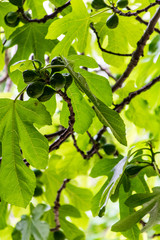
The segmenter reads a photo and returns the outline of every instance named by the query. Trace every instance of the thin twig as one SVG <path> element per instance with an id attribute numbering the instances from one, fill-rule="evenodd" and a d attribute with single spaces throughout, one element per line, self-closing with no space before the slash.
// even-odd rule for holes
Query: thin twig
<path id="1" fill-rule="evenodd" d="M 55 228 L 51 228 L 50 230 L 51 232 L 55 232 L 59 230 L 60 226 L 59 216 L 60 200 L 61 195 L 62 191 L 62 190 L 66 188 L 66 184 L 71 180 L 69 179 L 65 179 L 63 182 L 62 186 L 60 188 L 57 192 L 56 200 L 54 202 L 54 206 L 53 208 L 55 216 L 55 220 L 56 226 Z"/>
<path id="2" fill-rule="evenodd" d="M 54 133 L 43 135 L 49 140 L 51 140 L 55 137 L 59 136 L 63 133 L 65 133 L 63 132 L 67 129 L 64 128 Z"/>
<path id="3" fill-rule="evenodd" d="M 132 92 L 130 92 L 128 96 L 125 98 L 123 100 L 120 104 L 115 105 L 115 106 L 114 110 L 118 112 L 121 112 L 125 105 L 129 104 L 132 99 L 136 96 L 142 93 L 143 92 L 147 91 L 149 89 L 156 83 L 160 81 L 160 76 L 159 76 L 155 78 L 150 82 L 136 91 Z"/>
<path id="4" fill-rule="evenodd" d="M 70 0 L 63 5 L 55 9 L 55 10 L 52 14 L 48 15 L 45 15 L 43 18 L 39 19 L 30 19 L 25 15 L 24 10 L 23 8 L 19 8 L 19 13 L 20 11 L 23 17 L 27 22 L 31 22 L 44 23 L 48 20 L 50 19 L 54 19 L 57 15 L 58 14 L 60 13 L 67 7 L 71 4 L 70 1 L 72 0 Z"/>
<path id="5" fill-rule="evenodd" d="M 145 46 L 147 41 L 152 33 L 153 33 L 154 29 L 155 26 L 160 16 L 160 6 L 157 11 L 153 17 L 150 21 L 145 31 L 140 40 L 137 44 L 137 47 L 135 51 L 132 56 L 131 60 L 126 69 L 122 75 L 115 84 L 112 88 L 113 93 L 114 92 L 119 88 L 121 87 L 123 83 L 129 76 L 138 63 L 140 59 L 141 56 L 143 56 L 143 50 Z"/>
<path id="6" fill-rule="evenodd" d="M 135 19 L 141 23 L 146 24 L 144 25 L 148 26 L 148 22 L 144 20 L 139 16 L 138 15 Z M 155 31 L 160 34 L 160 30 L 158 28 L 154 28 L 154 32 Z M 127 8 L 128 10 L 132 10 L 128 7 Z"/>
<path id="7" fill-rule="evenodd" d="M 73 143 L 76 149 L 77 149 L 77 153 L 78 151 L 84 159 L 87 159 L 89 157 L 83 152 L 85 151 L 83 151 L 78 147 L 76 139 L 74 135 L 74 133 L 72 133 L 72 135 Z"/>
<path id="8" fill-rule="evenodd" d="M 159 1 L 152 3 L 146 7 L 142 9 L 138 10 L 135 12 L 127 12 L 125 13 L 120 10 L 116 7 L 115 8 L 114 6 L 110 8 L 116 13 L 122 16 L 127 17 L 136 16 L 141 13 L 146 12 L 151 8 L 160 3 L 157 2 Z"/>
<path id="9" fill-rule="evenodd" d="M 95 152 L 96 152 L 100 159 L 102 159 L 102 157 L 99 152 L 98 152 L 99 146 L 98 146 L 98 148 L 97 148 L 97 144 L 96 141 L 93 138 L 89 132 L 87 130 L 87 133 L 91 141 L 92 141 L 93 147 L 95 149 Z M 98 144 L 98 145 L 100 145 Z"/>
<path id="10" fill-rule="evenodd" d="M 71 100 L 67 95 L 67 94 L 63 92 L 60 90 L 56 92 L 63 98 L 65 102 L 67 102 L 70 113 L 69 120 L 69 127 L 66 129 L 65 130 L 56 141 L 53 141 L 55 142 L 51 144 L 49 148 L 49 152 L 54 151 L 52 150 L 58 149 L 61 144 L 73 133 L 73 126 L 75 122 L 75 117 L 73 116 L 75 116 L 71 102 Z"/>
<path id="11" fill-rule="evenodd" d="M 103 52 L 114 55 L 120 56 L 131 57 L 132 55 L 133 54 L 129 54 L 117 53 L 110 51 L 107 50 L 102 47 L 100 42 L 100 38 L 97 31 L 96 30 L 92 22 L 90 25 L 91 30 L 92 29 L 96 36 L 98 45 L 102 52 Z"/>
<path id="12" fill-rule="evenodd" d="M 108 68 L 105 68 L 100 65 L 99 66 L 100 70 L 98 70 L 95 72 L 103 71 L 110 77 L 116 81 L 118 80 L 111 74 L 111 73 Z"/>

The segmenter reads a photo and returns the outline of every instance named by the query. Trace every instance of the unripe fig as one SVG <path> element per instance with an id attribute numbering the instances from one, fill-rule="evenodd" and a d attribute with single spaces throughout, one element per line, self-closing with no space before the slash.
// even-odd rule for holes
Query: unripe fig
<path id="1" fill-rule="evenodd" d="M 93 0 L 91 4 L 91 6 L 95 9 L 99 9 L 107 7 L 106 6 L 106 5 L 103 0 Z"/>
<path id="2" fill-rule="evenodd" d="M 41 177 L 43 173 L 41 173 L 43 172 L 37 169 L 34 169 L 33 171 L 36 177 L 37 178 Z"/>
<path id="3" fill-rule="evenodd" d="M 116 150 L 115 145 L 111 144 L 106 144 L 102 146 L 103 149 L 107 155 L 110 155 L 114 154 Z"/>
<path id="4" fill-rule="evenodd" d="M 31 83 L 30 83 L 27 88 L 26 90 L 29 97 L 34 98 L 38 98 L 43 94 L 44 88 L 45 83 L 41 82 L 37 82 L 39 81 Z"/>
<path id="5" fill-rule="evenodd" d="M 41 196 L 43 194 L 43 190 L 42 187 L 38 186 L 36 186 L 34 193 L 34 195 L 32 196 L 36 197 Z"/>
<path id="6" fill-rule="evenodd" d="M 118 0 L 117 3 L 117 7 L 121 8 L 125 8 L 128 4 L 128 0 Z"/>
<path id="7" fill-rule="evenodd" d="M 59 90 L 65 87 L 66 81 L 66 80 L 63 75 L 59 73 L 56 73 L 52 75 L 50 79 L 50 83 L 53 88 L 58 91 Z"/>
<path id="8" fill-rule="evenodd" d="M 26 70 L 23 72 L 23 76 L 24 82 L 28 84 L 29 83 L 37 81 L 40 77 L 39 77 L 38 73 L 34 70 Z"/>
<path id="9" fill-rule="evenodd" d="M 22 7 L 23 3 L 23 0 L 9 0 L 10 3 L 19 7 Z"/>
<path id="10" fill-rule="evenodd" d="M 106 24 L 108 28 L 113 29 L 117 27 L 119 22 L 119 21 L 118 17 L 115 13 L 111 15 L 107 20 Z"/>
<path id="11" fill-rule="evenodd" d="M 61 231 L 57 231 L 55 232 L 54 233 L 54 240 L 65 240 L 66 238 L 63 232 Z"/>
<path id="12" fill-rule="evenodd" d="M 39 97 L 38 98 L 39 101 L 42 102 L 48 101 L 56 92 L 55 90 L 48 86 L 45 86 L 44 89 L 43 94 Z"/>
<path id="13" fill-rule="evenodd" d="M 7 26 L 12 27 L 16 27 L 19 23 L 20 19 L 19 21 L 18 13 L 16 12 L 10 12 L 6 14 L 4 18 L 4 20 Z"/>
<path id="14" fill-rule="evenodd" d="M 56 72 L 62 71 L 65 67 L 63 62 L 62 61 L 60 57 L 56 57 L 52 59 L 51 64 L 51 65 L 55 66 L 53 65 L 62 65 L 62 67 L 60 67 L 52 68 L 51 73 L 51 75 Z"/>
<path id="15" fill-rule="evenodd" d="M 68 73 L 64 73 L 62 74 L 66 81 L 65 85 L 64 89 L 65 87 L 65 92 L 67 90 L 72 83 L 73 79 L 72 76 Z"/>

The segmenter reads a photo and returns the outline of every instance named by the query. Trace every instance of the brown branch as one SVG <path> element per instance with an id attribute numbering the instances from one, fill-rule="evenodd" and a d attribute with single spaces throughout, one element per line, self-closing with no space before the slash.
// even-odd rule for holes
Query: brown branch
<path id="1" fill-rule="evenodd" d="M 132 92 L 130 92 L 128 96 L 125 98 L 123 100 L 120 104 L 115 105 L 115 106 L 114 110 L 118 112 L 121 112 L 125 105 L 129 104 L 132 99 L 136 96 L 142 93 L 143 92 L 147 91 L 149 89 L 156 83 L 160 81 L 160 76 L 157 77 L 147 84 L 141 88 L 136 91 Z"/>
<path id="2" fill-rule="evenodd" d="M 95 151 L 95 153 L 100 157 L 98 158 L 102 159 L 102 157 L 98 151 L 99 147 L 99 143 L 98 145 L 96 142 L 88 131 L 87 132 L 87 133 L 93 145 L 93 147 Z M 89 156 L 91 155 L 89 154 L 88 154 Z"/>
<path id="3" fill-rule="evenodd" d="M 60 13 L 67 7 L 71 4 L 70 1 L 72 0 L 70 0 L 63 5 L 55 9 L 55 10 L 52 14 L 48 15 L 45 15 L 43 18 L 39 19 L 30 19 L 25 15 L 24 10 L 23 8 L 19 8 L 19 10 L 17 11 L 21 12 L 21 13 L 23 17 L 27 22 L 31 22 L 44 23 L 48 20 L 50 19 L 54 19 L 57 15 L 59 13 Z"/>
<path id="4" fill-rule="evenodd" d="M 141 23 L 146 24 L 144 25 L 148 26 L 148 22 L 143 20 L 140 16 L 137 16 L 135 19 Z M 158 28 L 154 28 L 154 32 L 155 31 L 160 34 L 160 30 Z M 127 8 L 128 10 L 132 10 L 128 7 Z"/>
<path id="5" fill-rule="evenodd" d="M 152 7 L 158 4 L 159 4 L 158 0 L 157 2 L 152 3 L 146 7 L 142 9 L 138 10 L 135 12 L 129 12 L 125 13 L 120 10 L 116 7 L 115 8 L 114 6 L 110 8 L 116 13 L 122 16 L 127 17 L 136 16 L 141 13 L 146 12 Z"/>
<path id="6" fill-rule="evenodd" d="M 65 130 L 56 141 L 49 146 L 49 152 L 54 151 L 52 150 L 58 149 L 61 144 L 73 133 L 73 126 L 75 122 L 75 117 L 73 116 L 75 116 L 71 102 L 71 100 L 67 95 L 67 94 L 63 92 L 60 90 L 56 92 L 63 98 L 65 102 L 67 102 L 70 113 L 69 120 L 69 127 L 66 129 Z"/>
<path id="7" fill-rule="evenodd" d="M 89 136 L 93 144 L 93 145 L 90 151 L 86 152 L 88 153 L 86 155 L 85 152 L 80 149 L 78 145 L 75 137 L 73 133 L 72 132 L 72 137 L 74 145 L 77 150 L 77 152 L 79 152 L 83 158 L 88 160 L 89 159 L 95 154 L 96 154 L 100 157 L 98 158 L 102 158 L 102 157 L 98 151 L 99 149 L 99 143 L 96 143 L 95 141 L 89 133 L 87 130 L 87 133 Z"/>
<path id="8" fill-rule="evenodd" d="M 154 235 L 150 237 L 152 238 L 159 237 L 160 235 L 160 234 L 154 234 Z"/>
<path id="9" fill-rule="evenodd" d="M 57 192 L 56 200 L 54 202 L 54 206 L 53 208 L 55 216 L 55 220 L 56 226 L 55 228 L 51 228 L 50 230 L 51 232 L 55 232 L 59 230 L 60 226 L 59 216 L 60 200 L 61 195 L 62 191 L 62 190 L 66 188 L 66 184 L 71 180 L 69 179 L 65 179 L 63 182 L 62 186 L 60 188 Z"/>
<path id="10" fill-rule="evenodd" d="M 121 87 L 124 81 L 128 78 L 130 74 L 136 66 L 137 65 L 139 61 L 141 56 L 143 56 L 143 50 L 145 46 L 147 41 L 152 33 L 153 33 L 154 29 L 155 26 L 160 16 L 160 7 L 159 7 L 155 14 L 150 21 L 143 35 L 140 40 L 137 44 L 137 47 L 135 51 L 132 56 L 131 60 L 126 69 L 122 75 L 115 84 L 112 88 L 113 93 L 114 92 L 119 88 Z"/>
<path id="11" fill-rule="evenodd" d="M 100 70 L 96 70 L 96 72 L 103 71 L 110 77 L 116 81 L 118 80 L 111 74 L 111 73 L 108 68 L 105 68 L 100 65 L 99 66 Z"/>
<path id="12" fill-rule="evenodd" d="M 100 42 L 100 38 L 97 31 L 96 30 L 92 22 L 90 25 L 91 30 L 92 29 L 96 36 L 98 45 L 102 52 L 103 52 L 114 55 L 121 56 L 130 57 L 133 55 L 131 54 L 127 54 L 117 53 L 110 51 L 107 50 L 102 47 Z"/>
<path id="13" fill-rule="evenodd" d="M 62 132 L 63 134 L 66 129 L 64 128 L 54 133 L 44 135 L 48 140 L 52 140 L 53 138 L 58 136 L 62 134 Z"/>
<path id="14" fill-rule="evenodd" d="M 77 153 L 78 151 L 84 159 L 88 159 L 88 156 L 83 152 L 85 151 L 83 151 L 78 147 L 76 139 L 74 135 L 74 133 L 72 133 L 72 135 L 73 143 L 76 149 L 77 149 Z"/>

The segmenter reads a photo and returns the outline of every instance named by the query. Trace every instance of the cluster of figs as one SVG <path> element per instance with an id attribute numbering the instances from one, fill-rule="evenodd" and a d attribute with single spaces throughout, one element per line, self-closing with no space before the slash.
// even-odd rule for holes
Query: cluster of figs
<path id="1" fill-rule="evenodd" d="M 16 11 L 11 11 L 6 14 L 4 18 L 5 24 L 10 27 L 16 27 L 19 23 L 20 21 L 24 23 L 27 23 L 26 19 L 22 16 L 22 13 L 18 10 Z M 9 0 L 10 3 L 20 8 L 21 8 L 23 4 L 23 0 Z M 31 15 L 28 11 L 24 11 L 24 16 L 25 14 L 26 18 L 31 19 Z"/>
<path id="2" fill-rule="evenodd" d="M 63 88 L 64 88 L 65 92 L 70 85 L 71 85 L 72 81 L 72 76 L 68 73 L 60 73 L 65 67 L 64 63 L 60 57 L 56 57 L 52 59 L 50 67 L 51 67 L 51 72 L 49 72 L 46 68 L 42 68 L 42 64 L 40 61 L 36 60 L 32 61 L 38 63 L 39 67 L 34 70 L 25 70 L 23 73 L 23 78 L 25 83 L 28 84 L 26 91 L 29 97 L 33 98 L 37 98 L 40 102 L 44 102 L 49 100 L 57 91 L 62 89 Z"/>
<path id="3" fill-rule="evenodd" d="M 114 13 L 110 16 L 109 16 L 106 22 L 107 27 L 111 29 L 113 29 L 117 27 L 119 23 L 119 19 L 116 13 Z M 92 7 L 98 10 L 99 9 L 107 7 L 106 3 L 102 0 L 93 0 L 91 4 Z M 119 8 L 123 8 L 127 7 L 128 4 L 128 0 L 118 0 L 116 4 L 117 7 Z"/>

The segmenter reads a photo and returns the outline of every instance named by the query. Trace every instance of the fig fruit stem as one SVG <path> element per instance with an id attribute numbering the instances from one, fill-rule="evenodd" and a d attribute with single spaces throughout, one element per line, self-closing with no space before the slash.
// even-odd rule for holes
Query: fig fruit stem
<path id="1" fill-rule="evenodd" d="M 57 68 L 61 67 L 59 68 L 64 68 L 64 66 L 67 67 L 64 65 L 49 65 L 43 68 L 44 69 L 55 68 L 59 67 Z"/>
<path id="2" fill-rule="evenodd" d="M 103 10 L 90 16 L 90 18 L 92 18 L 98 15 L 107 11 L 111 9 L 111 7 L 107 5 L 108 8 L 106 8 Z"/>
<path id="3" fill-rule="evenodd" d="M 26 91 L 27 85 L 16 97 L 14 100 L 15 103 L 16 101 L 23 92 L 24 94 L 25 89 Z"/>

